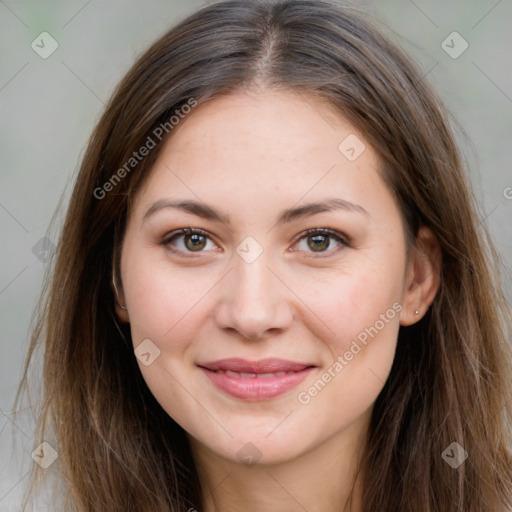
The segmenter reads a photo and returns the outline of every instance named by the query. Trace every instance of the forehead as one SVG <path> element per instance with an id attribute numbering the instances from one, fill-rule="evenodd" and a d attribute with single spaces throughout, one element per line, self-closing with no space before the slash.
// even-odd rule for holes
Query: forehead
<path id="1" fill-rule="evenodd" d="M 227 159 L 244 158 L 244 151 L 251 151 L 251 157 L 256 152 L 261 159 L 282 162 L 286 160 L 297 160 L 310 154 L 318 157 L 322 153 L 334 160 L 338 159 L 340 155 L 338 146 L 343 138 L 357 131 L 330 103 L 316 96 L 309 96 L 291 91 L 265 91 L 249 91 L 218 97 L 199 106 L 181 124 L 168 142 L 166 149 L 170 152 L 194 150 L 198 157 L 207 152 L 208 156 L 223 160 Z M 358 133 L 360 140 L 364 136 Z"/>
<path id="2" fill-rule="evenodd" d="M 322 199 L 328 191 L 331 196 L 340 194 L 348 200 L 360 200 L 372 187 L 375 193 L 383 184 L 380 179 L 378 158 L 373 150 L 364 140 L 364 136 L 329 103 L 314 96 L 307 96 L 290 91 L 262 91 L 258 92 L 244 92 L 218 97 L 195 108 L 189 116 L 182 120 L 165 144 L 139 195 L 139 202 L 170 192 L 200 199 L 222 200 L 248 208 L 253 200 L 261 206 L 271 207 L 274 201 L 298 202 L 306 194 L 310 200 Z M 353 151 L 347 155 L 347 143 Z M 281 209 L 283 204 L 275 204 Z"/>

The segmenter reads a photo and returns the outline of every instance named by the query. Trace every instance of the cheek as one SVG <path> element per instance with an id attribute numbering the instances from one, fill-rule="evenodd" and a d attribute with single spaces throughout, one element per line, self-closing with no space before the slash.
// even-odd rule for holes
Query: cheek
<path id="1" fill-rule="evenodd" d="M 155 261 L 141 250 L 139 256 L 135 252 L 126 259 L 125 295 L 133 331 L 137 331 L 134 337 L 134 344 L 146 337 L 154 339 L 157 344 L 165 346 L 166 350 L 180 350 L 180 343 L 169 343 L 170 339 L 175 338 L 178 332 L 180 338 L 185 337 L 184 329 L 188 331 L 193 324 L 191 320 L 199 313 L 204 306 L 203 301 L 215 284 L 215 276 L 199 268 L 185 271 L 171 268 L 164 258 Z"/>
<path id="2" fill-rule="evenodd" d="M 405 257 L 397 253 L 382 251 L 371 258 L 362 258 L 346 272 L 332 279 L 322 280 L 319 288 L 310 286 L 308 292 L 304 288 L 302 293 L 310 297 L 308 305 L 322 320 L 324 325 L 322 341 L 328 351 L 323 361 L 322 371 L 313 382 L 302 388 L 303 394 L 298 397 L 300 403 L 304 405 L 311 403 L 317 412 L 338 405 L 332 413 L 340 422 L 350 421 L 365 411 L 377 398 L 390 372 L 394 358 L 400 321 L 402 283 Z"/>
<path id="3" fill-rule="evenodd" d="M 395 264 L 389 264 L 391 260 L 382 257 L 380 266 L 361 261 L 360 268 L 352 268 L 329 279 L 317 280 L 313 286 L 311 281 L 303 286 L 300 295 L 308 297 L 307 304 L 313 312 L 322 320 L 330 342 L 331 351 L 338 355 L 349 349 L 352 340 L 359 337 L 363 343 L 366 333 L 371 330 L 374 338 L 381 332 L 386 335 L 390 324 L 398 328 L 400 304 L 402 295 L 403 264 L 398 257 Z M 374 326 L 380 332 L 375 333 Z"/>
<path id="4" fill-rule="evenodd" d="M 326 421 L 323 425 L 326 434 L 333 434 L 342 426 L 347 426 L 360 417 L 373 405 L 383 387 L 391 369 L 395 353 L 401 307 L 400 300 L 400 282 L 393 282 L 393 275 L 381 272 L 367 272 L 364 277 L 360 275 L 346 276 L 333 286 L 317 296 L 312 309 L 323 313 L 326 325 L 330 328 L 323 330 L 326 334 L 322 341 L 328 350 L 321 370 L 315 377 L 299 390 L 297 397 L 305 422 L 314 418 L 319 422 Z"/>
<path id="5" fill-rule="evenodd" d="M 208 305 L 209 292 L 215 283 L 214 276 L 202 275 L 200 270 L 186 273 L 171 269 L 169 265 L 161 262 L 150 261 L 141 250 L 141 255 L 131 254 L 126 258 L 126 277 L 124 281 L 133 343 L 136 349 L 142 341 L 150 339 L 158 355 L 148 366 L 139 360 L 139 367 L 145 382 L 153 395 L 167 413 L 185 429 L 193 432 L 196 427 L 194 420 L 197 416 L 196 405 L 188 391 L 194 396 L 198 394 L 189 389 L 189 384 L 193 379 L 194 341 L 198 339 L 200 330 L 205 320 L 205 309 Z"/>

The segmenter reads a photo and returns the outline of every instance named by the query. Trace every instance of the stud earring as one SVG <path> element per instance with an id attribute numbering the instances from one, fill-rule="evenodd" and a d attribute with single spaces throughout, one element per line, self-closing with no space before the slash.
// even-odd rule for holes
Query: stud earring
<path id="1" fill-rule="evenodd" d="M 415 315 L 419 315 L 420 311 L 419 310 L 415 310 L 415 313 L 414 311 Z"/>

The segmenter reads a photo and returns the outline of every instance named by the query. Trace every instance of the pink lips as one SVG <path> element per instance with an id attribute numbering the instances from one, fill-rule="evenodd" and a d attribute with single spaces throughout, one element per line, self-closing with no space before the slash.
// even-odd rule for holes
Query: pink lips
<path id="1" fill-rule="evenodd" d="M 232 358 L 197 364 L 217 388 L 235 397 L 244 399 L 261 400 L 275 397 L 294 387 L 302 381 L 314 367 L 314 365 L 273 358 L 264 359 L 259 361 L 249 361 L 238 358 Z"/>

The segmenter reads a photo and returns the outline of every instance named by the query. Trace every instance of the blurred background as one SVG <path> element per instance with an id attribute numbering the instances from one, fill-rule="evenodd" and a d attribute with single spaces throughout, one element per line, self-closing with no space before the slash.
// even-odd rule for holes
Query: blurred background
<path id="1" fill-rule="evenodd" d="M 53 234 L 57 230 L 89 136 L 115 86 L 140 53 L 176 22 L 206 3 L 194 0 L 140 1 L 129 0 L 92 0 L 44 1 L 0 0 L 0 152 L 0 224 L 2 236 L 0 247 L 0 512 L 17 511 L 33 460 L 31 455 L 38 445 L 29 416 L 14 417 L 13 402 L 28 344 L 31 318 L 56 239 L 47 229 L 60 200 L 62 205 Z M 384 30 L 415 59 L 457 120 L 454 129 L 468 164 L 480 210 L 481 222 L 488 226 L 503 260 L 502 276 L 509 302 L 512 295 L 512 73 L 512 3 L 508 0 L 389 0 L 373 1 L 349 2 L 376 17 Z M 42 503 L 36 510 L 53 510 Z"/>

